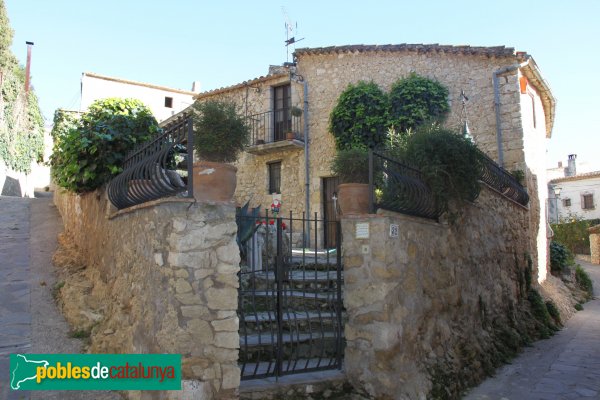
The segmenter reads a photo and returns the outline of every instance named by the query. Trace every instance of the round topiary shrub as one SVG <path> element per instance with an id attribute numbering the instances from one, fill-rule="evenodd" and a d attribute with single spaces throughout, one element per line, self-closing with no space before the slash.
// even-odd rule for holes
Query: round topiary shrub
<path id="1" fill-rule="evenodd" d="M 138 144 L 145 142 L 159 131 L 157 122 L 149 108 L 137 99 L 108 98 L 96 101 L 91 105 L 86 113 L 81 116 L 80 120 L 67 125 L 64 132 L 55 132 L 55 144 L 51 161 L 53 179 L 57 185 L 74 192 L 82 192 L 91 191 L 101 186 L 122 171 L 122 163 L 129 152 Z"/>
<path id="2" fill-rule="evenodd" d="M 434 80 L 411 73 L 408 77 L 398 80 L 393 84 L 389 95 L 390 109 L 390 122 L 394 127 L 396 131 L 403 132 L 407 130 L 413 130 L 424 122 L 436 119 L 439 120 L 444 118 L 449 111 L 448 96 L 448 89 L 438 82 Z"/>
<path id="3" fill-rule="evenodd" d="M 329 131 L 334 135 L 337 149 L 346 149 L 358 147 L 374 147 L 384 142 L 387 136 L 388 118 L 388 104 L 387 95 L 373 82 L 360 81 L 356 84 L 350 84 L 341 94 L 336 105 L 330 115 Z"/>

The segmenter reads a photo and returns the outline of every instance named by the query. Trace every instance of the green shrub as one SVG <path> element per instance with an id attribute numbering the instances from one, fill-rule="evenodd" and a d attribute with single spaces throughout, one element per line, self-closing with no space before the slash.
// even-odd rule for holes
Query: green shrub
<path id="1" fill-rule="evenodd" d="M 244 116 L 239 115 L 235 103 L 218 101 L 208 101 L 204 102 L 196 102 L 193 106 L 194 112 L 193 116 L 194 120 L 195 140 L 194 147 L 201 159 L 208 161 L 221 162 L 225 163 L 230 162 L 234 162 L 237 158 L 239 152 L 243 150 L 249 139 L 249 129 L 245 122 Z"/>
<path id="2" fill-rule="evenodd" d="M 587 293 L 587 298 L 593 298 L 593 284 L 591 279 L 588 273 L 578 264 L 576 267 L 576 280 L 579 287 Z"/>
<path id="3" fill-rule="evenodd" d="M 438 82 L 434 80 L 411 73 L 407 78 L 400 79 L 393 84 L 389 95 L 390 109 L 390 121 L 396 131 L 414 130 L 420 125 L 427 121 L 443 119 L 449 111 L 448 96 L 448 89 Z"/>
<path id="4" fill-rule="evenodd" d="M 140 101 L 135 99 L 129 99 L 110 98 L 95 101 L 77 123 L 60 132 L 56 141 L 51 159 L 52 173 L 53 178 L 57 185 L 74 192 L 84 192 L 94 190 L 107 182 L 113 177 L 122 171 L 122 163 L 127 154 L 138 144 L 147 140 L 156 134 L 159 130 L 158 125 L 149 108 Z"/>
<path id="5" fill-rule="evenodd" d="M 340 183 L 369 183 L 368 152 L 365 148 L 351 148 L 349 149 L 338 150 L 332 162 L 331 167 L 332 171 L 340 178 Z"/>
<path id="6" fill-rule="evenodd" d="M 538 328 L 540 337 L 544 338 L 548 338 L 557 328 L 552 321 L 551 317 L 545 302 L 540 294 L 534 289 L 530 289 L 528 296 L 528 300 L 530 304 L 531 310 L 534 317 L 538 322 Z"/>
<path id="7" fill-rule="evenodd" d="M 368 82 L 361 81 L 354 85 L 350 84 L 340 95 L 337 103 L 330 115 L 329 131 L 334 135 L 337 149 L 346 149 L 358 147 L 375 147 L 385 142 L 387 136 L 388 118 L 388 100 L 386 94 L 373 82 Z"/>
<path id="8" fill-rule="evenodd" d="M 473 201 L 478 197 L 480 190 L 479 180 L 481 168 L 482 157 L 480 152 L 470 140 L 450 130 L 434 126 L 419 129 L 415 134 L 409 136 L 403 158 L 421 171 L 422 178 L 432 191 L 438 208 L 442 211 L 448 211 L 449 201 L 454 200 L 462 200 Z"/>
<path id="9" fill-rule="evenodd" d="M 551 272 L 560 274 L 567 271 L 569 267 L 574 264 L 574 260 L 573 256 L 567 247 L 555 241 L 550 242 L 550 260 Z"/>
<path id="10" fill-rule="evenodd" d="M 584 309 L 582 305 L 583 304 L 577 303 L 576 303 L 574 307 L 577 311 L 582 311 Z"/>
<path id="11" fill-rule="evenodd" d="M 554 302 L 550 301 L 546 301 L 546 308 L 550 316 L 554 321 L 554 323 L 558 326 L 562 325 L 560 314 L 560 312 Z"/>
<path id="12" fill-rule="evenodd" d="M 575 215 L 570 215 L 566 218 L 562 219 L 560 223 L 551 225 L 554 235 L 553 241 L 554 240 L 563 244 L 574 254 L 589 254 L 590 250 L 589 235 L 587 229 L 592 226 L 599 224 L 600 220 L 596 219 L 592 220 L 584 220 Z"/>

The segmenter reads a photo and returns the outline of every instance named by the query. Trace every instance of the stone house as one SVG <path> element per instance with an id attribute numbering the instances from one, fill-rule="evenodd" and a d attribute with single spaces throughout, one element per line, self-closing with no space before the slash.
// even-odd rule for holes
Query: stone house
<path id="1" fill-rule="evenodd" d="M 485 47 L 401 44 L 397 45 L 355 45 L 297 49 L 294 54 L 294 62 L 271 68 L 268 75 L 223 88 L 200 93 L 195 98 L 199 101 L 214 99 L 234 100 L 248 118 L 252 131 L 252 142 L 238 160 L 237 202 L 268 207 L 272 200 L 272 193 L 281 193 L 283 215 L 292 212 L 317 213 L 327 219 L 337 218 L 333 198 L 337 181 L 330 170 L 330 162 L 335 153 L 334 138 L 328 131 L 329 116 L 340 94 L 348 85 L 362 80 L 373 81 L 386 91 L 399 79 L 413 72 L 438 81 L 449 89 L 450 112 L 446 122 L 447 127 L 458 129 L 461 125 L 462 90 L 468 98 L 468 121 L 473 139 L 479 148 L 509 171 L 519 170 L 524 172 L 526 185 L 530 195 L 529 215 L 532 232 L 538 232 L 531 239 L 530 248 L 535 264 L 539 265 L 538 280 L 545 280 L 547 259 L 546 216 L 545 140 L 551 136 L 555 110 L 555 100 L 534 59 L 527 53 L 504 47 Z M 327 233 L 324 228 L 318 235 L 320 241 L 329 246 Z M 288 139 L 286 135 L 287 130 L 294 131 L 294 138 Z"/>

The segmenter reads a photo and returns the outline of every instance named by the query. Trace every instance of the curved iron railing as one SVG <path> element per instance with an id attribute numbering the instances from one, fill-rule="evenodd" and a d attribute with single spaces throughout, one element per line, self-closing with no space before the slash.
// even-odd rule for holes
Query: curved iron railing
<path id="1" fill-rule="evenodd" d="M 162 133 L 149 142 L 144 143 L 132 151 L 124 161 L 123 172 L 111 180 L 108 185 L 108 196 L 112 204 L 119 209 L 126 208 L 156 199 L 182 194 L 186 197 L 193 197 L 193 175 L 192 171 L 193 149 L 193 127 L 191 118 L 185 115 L 164 127 Z M 178 162 L 178 157 L 184 161 Z"/>
<path id="2" fill-rule="evenodd" d="M 438 219 L 440 212 L 430 189 L 422 180 L 419 171 L 400 162 L 378 152 L 372 152 L 372 166 L 373 176 L 372 180 L 374 188 L 374 203 L 375 207 L 415 216 L 433 219 Z"/>
<path id="3" fill-rule="evenodd" d="M 529 200 L 529 196 L 524 187 L 508 172 L 503 168 L 499 166 L 490 158 L 482 152 L 480 152 L 482 159 L 480 180 L 485 183 L 504 196 L 524 206 L 528 204 Z"/>
<path id="4" fill-rule="evenodd" d="M 419 171 L 394 159 L 381 150 L 371 151 L 369 166 L 373 207 L 425 218 L 436 219 L 440 216 L 441 212 L 429 187 L 423 182 Z M 479 165 L 474 168 L 480 168 L 480 180 L 505 197 L 525 206 L 529 203 L 529 196 L 524 187 L 508 172 L 497 164 L 490 158 L 482 152 Z"/>

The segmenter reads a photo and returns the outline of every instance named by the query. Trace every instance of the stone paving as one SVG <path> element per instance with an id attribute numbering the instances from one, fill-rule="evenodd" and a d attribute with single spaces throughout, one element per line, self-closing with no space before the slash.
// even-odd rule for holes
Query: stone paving
<path id="1" fill-rule="evenodd" d="M 468 400 L 564 400 L 587 399 L 600 399 L 600 299 L 596 298 L 584 305 L 584 310 L 575 314 L 557 334 L 549 339 L 537 342 L 527 349 L 509 365 L 503 367 L 497 371 L 496 375 L 470 391 L 463 399 Z M 591 264 L 582 260 L 577 260 L 593 279 L 595 296 L 600 296 L 600 266 Z"/>
<path id="2" fill-rule="evenodd" d="M 114 400 L 122 398 L 118 393 L 102 391 L 87 392 L 83 391 L 11 391 L 9 385 L 9 354 L 14 353 L 52 353 L 69 354 L 82 352 L 82 340 L 69 338 L 69 327 L 52 298 L 51 291 L 56 281 L 56 275 L 51 262 L 52 255 L 56 247 L 56 236 L 62 229 L 62 221 L 50 197 L 30 199 L 0 196 L 0 400 L 26 399 L 61 400 L 91 399 Z"/>
<path id="3" fill-rule="evenodd" d="M 0 385 L 0 399 L 20 399 L 29 396 L 27 392 L 11 392 L 8 384 L 9 370 L 9 354 L 14 353 L 25 353 L 30 352 L 32 344 L 31 339 L 30 288 L 29 269 L 29 240 L 30 236 L 29 221 L 30 201 L 26 199 L 0 196 L 0 375 L 2 379 Z"/>

